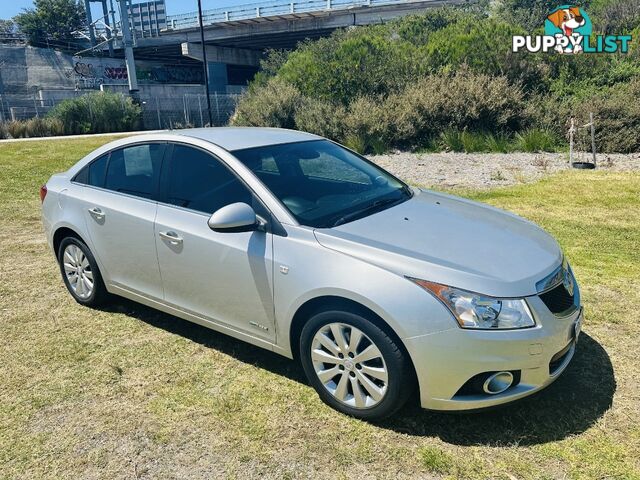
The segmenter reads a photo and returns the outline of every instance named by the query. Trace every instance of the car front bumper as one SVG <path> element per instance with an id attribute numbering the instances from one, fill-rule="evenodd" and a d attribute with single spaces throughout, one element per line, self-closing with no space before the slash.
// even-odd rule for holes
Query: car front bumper
<path id="1" fill-rule="evenodd" d="M 504 331 L 479 331 L 457 328 L 411 338 L 402 339 L 413 361 L 419 383 L 421 404 L 423 408 L 435 410 L 469 410 L 486 408 L 514 401 L 532 394 L 544 388 L 556 380 L 569 364 L 574 354 L 583 318 L 582 308 L 564 318 L 555 317 L 537 296 L 526 298 L 536 318 L 536 326 L 528 329 Z M 474 377 L 489 372 L 511 371 L 518 382 L 500 394 L 487 394 L 476 388 L 471 391 L 463 386 Z"/>

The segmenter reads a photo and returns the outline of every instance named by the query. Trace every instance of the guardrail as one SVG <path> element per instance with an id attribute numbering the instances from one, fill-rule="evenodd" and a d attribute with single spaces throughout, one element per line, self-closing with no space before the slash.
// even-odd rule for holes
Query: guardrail
<path id="1" fill-rule="evenodd" d="M 273 2 L 268 1 L 207 10 L 203 11 L 203 25 L 234 21 L 256 19 L 263 17 L 282 16 L 303 13 L 344 10 L 357 7 L 382 6 L 422 2 L 425 0 L 292 0 L 282 0 Z M 167 28 L 175 30 L 197 27 L 199 24 L 197 11 L 183 14 L 167 16 Z"/>

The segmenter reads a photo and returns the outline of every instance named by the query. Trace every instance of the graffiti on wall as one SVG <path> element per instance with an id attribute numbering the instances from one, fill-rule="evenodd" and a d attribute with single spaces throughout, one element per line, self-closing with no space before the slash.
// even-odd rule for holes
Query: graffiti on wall
<path id="1" fill-rule="evenodd" d="M 127 71 L 126 66 L 122 65 L 123 66 L 116 66 L 114 67 L 108 66 L 104 68 L 103 76 L 105 80 L 128 80 L 128 75 Z"/>
<path id="2" fill-rule="evenodd" d="M 99 89 L 101 84 L 126 82 L 128 78 L 126 66 L 122 64 L 95 65 L 84 61 L 76 61 L 72 68 L 67 68 L 64 73 L 67 78 L 74 80 L 77 89 Z M 174 83 L 197 84 L 203 83 L 202 67 L 190 65 L 162 65 L 160 66 L 139 66 L 135 69 L 139 80 L 143 83 Z"/>
<path id="3" fill-rule="evenodd" d="M 153 83 L 175 83 L 198 84 L 203 83 L 203 72 L 202 67 L 198 66 L 182 65 L 165 65 L 161 66 L 154 66 L 146 68 L 136 68 L 136 72 L 138 76 L 139 80 L 146 81 Z"/>

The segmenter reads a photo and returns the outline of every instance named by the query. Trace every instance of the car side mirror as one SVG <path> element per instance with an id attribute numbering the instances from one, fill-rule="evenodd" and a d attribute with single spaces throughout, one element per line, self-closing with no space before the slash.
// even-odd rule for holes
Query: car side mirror
<path id="1" fill-rule="evenodd" d="M 253 208 L 245 203 L 239 202 L 224 206 L 212 214 L 208 221 L 208 226 L 213 230 L 217 232 L 245 232 L 262 229 L 265 223 L 261 218 L 257 216 Z"/>

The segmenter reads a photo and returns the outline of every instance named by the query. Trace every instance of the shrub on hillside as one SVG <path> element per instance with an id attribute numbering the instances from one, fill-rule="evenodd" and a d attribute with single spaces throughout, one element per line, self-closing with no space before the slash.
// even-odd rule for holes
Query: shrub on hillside
<path id="1" fill-rule="evenodd" d="M 590 112 L 594 113 L 596 132 L 596 149 L 601 152 L 611 152 L 630 153 L 640 151 L 640 101 L 640 79 L 636 79 L 628 84 L 621 84 L 593 97 L 590 102 L 581 104 L 572 112 L 575 116 L 577 125 L 585 125 L 588 121 Z"/>
<path id="2" fill-rule="evenodd" d="M 390 98 L 388 103 L 392 104 L 395 144 L 402 145 L 424 146 L 432 139 L 449 129 L 475 131 L 509 132 L 518 130 L 525 122 L 523 93 L 519 87 L 511 85 L 505 77 L 493 77 L 475 74 L 464 69 L 454 75 L 431 76 L 417 82 L 406 90 L 396 98 Z"/>
<path id="3" fill-rule="evenodd" d="M 346 135 L 345 124 L 346 110 L 344 106 L 327 101 L 307 98 L 300 105 L 294 115 L 295 124 L 297 129 L 323 136 L 339 142 L 343 141 Z"/>
<path id="4" fill-rule="evenodd" d="M 231 120 L 232 125 L 243 126 L 253 126 L 295 128 L 295 113 L 304 100 L 298 89 L 290 84 L 278 78 L 271 78 L 263 85 L 254 85 L 247 94 L 242 97 Z"/>
<path id="5" fill-rule="evenodd" d="M 393 142 L 393 122 L 388 116 L 394 112 L 389 110 L 387 103 L 373 97 L 359 97 L 349 105 L 345 119 L 345 136 L 344 141 L 347 146 L 361 153 L 368 153 L 381 154 L 388 150 Z"/>
<path id="6" fill-rule="evenodd" d="M 63 101 L 54 107 L 48 114 L 49 118 L 57 119 L 63 123 L 65 134 L 80 134 L 118 132 L 136 130 L 141 128 L 141 108 L 132 101 L 130 97 L 119 94 L 107 92 L 96 92 L 87 94 L 76 98 Z"/>
<path id="7" fill-rule="evenodd" d="M 4 122 L 0 122 L 0 139 L 5 139 L 9 137 L 9 134 L 6 123 Z"/>

